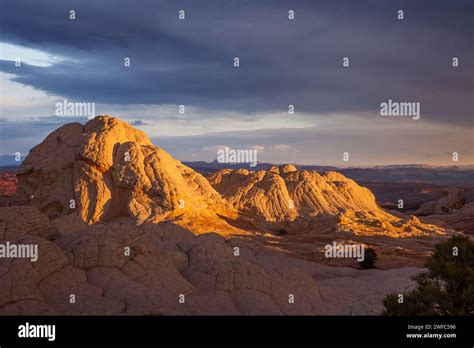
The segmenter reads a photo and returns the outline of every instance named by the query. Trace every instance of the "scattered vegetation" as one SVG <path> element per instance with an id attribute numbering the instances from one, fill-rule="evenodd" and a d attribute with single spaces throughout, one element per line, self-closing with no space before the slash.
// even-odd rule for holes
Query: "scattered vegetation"
<path id="1" fill-rule="evenodd" d="M 282 235 L 286 235 L 287 233 L 287 231 L 283 228 L 281 228 L 275 233 L 280 236 Z"/>
<path id="2" fill-rule="evenodd" d="M 371 269 L 375 267 L 375 263 L 377 259 L 377 255 L 374 249 L 372 248 L 368 248 L 365 250 L 364 259 L 363 261 L 359 261 L 361 268 L 366 269 Z"/>
<path id="3" fill-rule="evenodd" d="M 438 243 L 433 254 L 427 263 L 427 271 L 419 274 L 413 278 L 418 285 L 415 289 L 403 294 L 389 294 L 384 300 L 385 310 L 383 314 L 388 315 L 474 315 L 474 242 L 467 237 L 461 236 L 453 236 L 448 240 Z"/>

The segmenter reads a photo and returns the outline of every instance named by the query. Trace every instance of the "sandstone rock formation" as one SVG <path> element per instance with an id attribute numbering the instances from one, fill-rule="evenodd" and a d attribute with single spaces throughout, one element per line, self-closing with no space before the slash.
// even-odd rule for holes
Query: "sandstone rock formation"
<path id="1" fill-rule="evenodd" d="M 251 172 L 242 168 L 236 171 L 226 170 L 221 170 L 210 177 L 210 181 L 214 188 L 224 195 L 236 207 L 246 212 L 258 215 L 270 221 L 291 220 L 301 215 L 313 216 L 324 215 L 335 215 L 348 209 L 383 213 L 376 203 L 375 198 L 369 190 L 358 185 L 353 181 L 336 172 L 331 172 L 321 175 L 313 171 L 298 171 L 294 166 L 287 165 L 279 167 L 273 167 L 266 171 Z"/>
<path id="2" fill-rule="evenodd" d="M 462 195 L 460 189 L 455 187 L 446 188 L 443 192 L 443 196 L 438 200 L 429 202 L 422 205 L 414 214 L 424 216 L 426 215 L 441 214 L 448 214 L 462 207 L 465 203 L 465 199 Z"/>
<path id="3" fill-rule="evenodd" d="M 240 232 L 218 217 L 217 213 L 231 217 L 234 213 L 220 196 L 209 184 L 206 178 L 174 159 L 166 152 L 152 144 L 146 134 L 115 118 L 108 116 L 98 116 L 84 125 L 73 123 L 65 125 L 50 134 L 43 142 L 32 149 L 17 172 L 18 180 L 17 192 L 12 200 L 12 205 L 31 205 L 37 207 L 50 218 L 54 218 L 70 214 L 77 214 L 86 224 L 109 221 L 122 217 L 130 217 L 138 223 L 162 221 L 172 219 L 198 232 L 208 232 L 210 227 L 223 233 Z"/>
<path id="4" fill-rule="evenodd" d="M 48 218 L 33 207 L 9 207 L 0 209 L 0 240 L 13 240 L 28 235 L 37 235 L 46 238 L 51 234 L 51 226 Z"/>
<path id="5" fill-rule="evenodd" d="M 209 178 L 210 183 L 219 192 L 238 210 L 251 218 L 255 217 L 260 226 L 269 226 L 268 222 L 286 222 L 285 229 L 310 231 L 314 230 L 334 232 L 351 232 L 357 234 L 383 234 L 395 237 L 403 237 L 424 234 L 443 233 L 442 229 L 423 224 L 415 217 L 396 217 L 386 212 L 377 205 L 374 195 L 366 188 L 360 186 L 355 182 L 336 172 L 327 172 L 323 176 L 314 171 L 298 170 L 293 165 L 285 165 L 279 167 L 275 166 L 266 171 L 262 170 L 254 172 L 244 169 L 233 170 L 225 169 L 212 174 Z"/>
<path id="6" fill-rule="evenodd" d="M 39 247 L 38 262 L 20 258 L 0 258 L 0 314 L 352 314 L 379 314 L 382 309 L 381 299 L 385 294 L 404 290 L 411 284 L 410 277 L 421 270 L 410 267 L 386 270 L 359 270 L 354 268 L 329 266 L 316 262 L 320 247 L 336 238 L 344 240 L 346 231 L 357 237 L 377 235 L 372 240 L 389 238 L 418 236 L 426 244 L 426 236 L 442 233 L 442 229 L 422 223 L 415 217 L 394 216 L 382 210 L 369 190 L 335 172 L 320 175 L 312 171 L 300 171 L 291 165 L 270 168 L 266 171 L 222 170 L 207 179 L 153 145 L 144 133 L 113 117 L 99 116 L 83 125 L 74 122 L 59 128 L 32 150 L 18 171 L 18 187 L 10 208 L 0 208 L 0 243 L 33 244 Z M 277 242 L 281 237 L 266 233 L 282 226 L 291 234 L 287 249 Z M 300 237 L 301 233 L 314 233 L 309 237 Z"/>
<path id="7" fill-rule="evenodd" d="M 0 315 L 91 314 L 145 314 L 152 315 L 175 314 L 214 314 L 225 315 L 254 314 L 379 314 L 382 310 L 381 300 L 386 293 L 404 290 L 411 278 L 419 269 L 408 268 L 388 271 L 372 270 L 362 271 L 345 267 L 330 267 L 294 258 L 269 250 L 261 244 L 237 238 L 226 238 L 214 233 L 196 235 L 178 226 L 168 223 L 135 225 L 131 219 L 124 219 L 109 223 L 98 223 L 73 230 L 66 236 L 52 235 L 47 217 L 32 207 L 0 208 L 1 244 L 7 239 L 13 243 L 37 244 L 39 248 L 38 262 L 22 259 L 0 258 Z M 13 215 L 16 222 L 10 225 Z"/>
<path id="8" fill-rule="evenodd" d="M 115 118 L 108 116 L 99 116 L 83 125 L 76 123 L 68 124 L 51 133 L 43 142 L 31 150 L 18 171 L 18 188 L 11 205 L 29 205 L 37 207 L 51 219 L 59 218 L 75 226 L 82 221 L 88 224 L 111 221 L 128 216 L 137 223 L 171 221 L 196 233 L 217 232 L 224 235 L 253 233 L 259 230 L 264 232 L 275 228 L 274 222 L 295 222 L 292 227 L 333 232 L 345 231 L 354 233 L 383 234 L 400 237 L 420 234 L 439 233 L 433 226 L 425 226 L 414 218 L 402 219 L 391 215 L 379 208 L 372 193 L 339 173 L 331 172 L 321 175 L 313 171 L 299 171 L 293 165 L 276 166 L 264 171 L 251 172 L 247 170 L 221 170 L 207 179 L 151 143 L 146 134 Z M 241 218 L 257 222 L 253 228 L 241 228 Z M 56 223 L 58 233 L 68 233 L 64 223 Z"/>
<path id="9" fill-rule="evenodd" d="M 439 225 L 444 226 L 447 228 L 463 232 L 467 234 L 474 235 L 474 201 L 469 203 L 465 204 L 459 209 L 455 210 L 448 214 L 436 214 L 428 216 L 423 220 L 429 223 L 435 223 Z"/>
<path id="10" fill-rule="evenodd" d="M 474 235 L 474 202 L 470 202 L 466 203 L 466 200 L 462 194 L 460 189 L 455 187 L 451 187 L 445 189 L 441 198 L 437 200 L 425 203 L 412 214 L 419 216 L 422 221 L 426 223 L 436 224 L 445 228 L 462 232 L 469 234 Z"/>

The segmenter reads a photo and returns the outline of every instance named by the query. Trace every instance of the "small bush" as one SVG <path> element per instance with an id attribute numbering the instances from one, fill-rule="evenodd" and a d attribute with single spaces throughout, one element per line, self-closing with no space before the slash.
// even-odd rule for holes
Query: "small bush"
<path id="1" fill-rule="evenodd" d="M 282 235 L 286 235 L 287 233 L 287 231 L 283 228 L 280 229 L 275 233 L 280 236 Z"/>
<path id="2" fill-rule="evenodd" d="M 368 248 L 365 250 L 364 259 L 363 261 L 359 261 L 361 268 L 366 269 L 371 269 L 375 267 L 375 263 L 377 259 L 377 255 L 374 249 L 370 248 Z"/>

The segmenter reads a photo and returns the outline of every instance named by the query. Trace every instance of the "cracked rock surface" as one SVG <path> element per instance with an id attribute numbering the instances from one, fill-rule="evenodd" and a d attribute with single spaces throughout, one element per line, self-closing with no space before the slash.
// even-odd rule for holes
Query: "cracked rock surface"
<path id="1" fill-rule="evenodd" d="M 37 244 L 39 251 L 38 262 L 32 262 L 28 259 L 0 258 L 0 314 L 147 314 L 154 315 L 169 314 L 230 314 L 378 314 L 381 310 L 381 299 L 385 293 L 402 288 L 417 269 L 410 268 L 386 271 L 374 270 L 364 271 L 343 267 L 330 267 L 294 258 L 269 250 L 259 243 L 236 238 L 227 239 L 215 233 L 195 235 L 179 226 L 169 223 L 136 225 L 132 219 L 126 219 L 80 227 L 64 236 L 52 234 L 45 215 L 31 207 L 0 208 L 0 223 L 3 228 L 3 238 L 0 243 Z M 8 224 L 14 211 L 16 224 Z M 76 300 L 71 304 L 71 294 Z M 365 302 L 371 305 L 360 305 Z"/>

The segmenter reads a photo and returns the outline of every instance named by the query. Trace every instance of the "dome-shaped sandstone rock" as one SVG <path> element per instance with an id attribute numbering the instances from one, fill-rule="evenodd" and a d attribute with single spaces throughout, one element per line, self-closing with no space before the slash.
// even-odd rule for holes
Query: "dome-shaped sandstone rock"
<path id="1" fill-rule="evenodd" d="M 43 142 L 32 149 L 18 171 L 18 188 L 13 200 L 14 205 L 22 204 L 35 206 L 49 217 L 54 218 L 73 213 L 79 215 L 84 222 L 89 223 L 108 221 L 123 217 L 131 217 L 139 223 L 147 221 L 158 222 L 179 216 L 203 215 L 211 222 L 213 218 L 218 219 L 216 214 L 230 215 L 232 211 L 227 204 L 203 176 L 172 157 L 162 149 L 154 146 L 145 133 L 118 119 L 108 116 L 99 116 L 83 125 L 77 123 L 67 124 L 51 133 Z"/>

